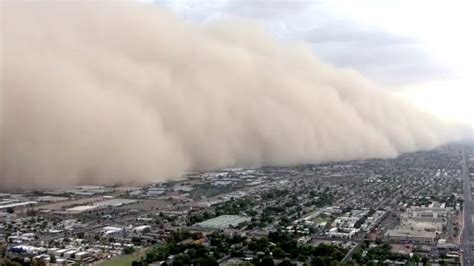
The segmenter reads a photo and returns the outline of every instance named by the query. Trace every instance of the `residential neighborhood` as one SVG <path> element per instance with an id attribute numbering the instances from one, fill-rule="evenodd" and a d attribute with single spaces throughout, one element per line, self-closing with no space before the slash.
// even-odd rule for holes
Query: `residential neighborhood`
<path id="1" fill-rule="evenodd" d="M 19 191 L 0 194 L 0 234 L 2 260 L 24 264 L 88 264 L 99 265 L 125 259 L 132 265 L 166 264 L 171 265 L 248 265 L 268 265 L 272 263 L 286 265 L 331 265 L 335 264 L 356 265 L 385 262 L 389 265 L 411 262 L 421 262 L 459 264 L 464 252 L 469 249 L 463 236 L 465 196 L 462 163 L 468 164 L 469 177 L 474 181 L 474 145 L 452 144 L 433 150 L 403 154 L 397 158 L 355 161 L 286 167 L 265 167 L 253 169 L 224 169 L 212 172 L 187 173 L 181 180 L 149 184 L 144 186 L 95 186 L 85 185 L 67 189 Z"/>

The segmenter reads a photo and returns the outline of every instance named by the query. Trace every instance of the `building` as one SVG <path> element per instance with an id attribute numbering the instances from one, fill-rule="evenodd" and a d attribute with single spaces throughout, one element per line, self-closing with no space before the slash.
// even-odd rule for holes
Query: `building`
<path id="1" fill-rule="evenodd" d="M 112 207 L 119 207 L 125 205 L 132 204 L 137 202 L 136 200 L 128 199 L 108 199 L 110 200 L 106 200 L 98 202 L 97 202 L 93 205 L 97 206 Z"/>
<path id="2" fill-rule="evenodd" d="M 151 226 L 147 225 L 141 225 L 143 226 L 138 226 L 133 228 L 133 232 L 137 233 L 141 233 L 140 234 L 147 230 L 151 229 Z"/>
<path id="3" fill-rule="evenodd" d="M 75 214 L 91 212 L 109 207 L 119 207 L 125 205 L 126 205 L 138 202 L 136 200 L 128 199 L 110 199 L 102 201 L 96 202 L 92 205 L 81 205 L 66 209 L 65 212 L 67 214 Z"/>
<path id="4" fill-rule="evenodd" d="M 58 202 L 70 200 L 69 199 L 68 197 L 53 196 L 47 195 L 45 196 L 41 196 L 36 198 L 37 201 L 40 202 Z"/>
<path id="5" fill-rule="evenodd" d="M 176 185 L 173 187 L 173 191 L 178 192 L 189 192 L 193 190 L 193 187 L 189 186 L 180 185 Z"/>
<path id="6" fill-rule="evenodd" d="M 79 261 L 79 260 L 83 260 L 85 258 L 89 256 L 89 252 L 83 251 L 79 252 L 75 254 L 75 259 Z"/>
<path id="7" fill-rule="evenodd" d="M 45 250 L 44 248 L 26 245 L 18 245 L 20 246 L 15 246 L 11 247 L 8 251 L 12 253 L 17 253 L 17 254 L 21 253 L 32 254 L 36 255 L 37 254 L 43 253 Z"/>
<path id="8" fill-rule="evenodd" d="M 11 200 L 13 201 L 4 201 L 0 202 L 0 210 L 5 210 L 10 208 L 14 209 L 20 207 L 29 207 L 37 204 L 39 202 L 34 201 L 30 201 L 16 202 L 16 200 Z"/>
<path id="9" fill-rule="evenodd" d="M 93 211 L 97 209 L 98 207 L 99 206 L 89 205 L 81 205 L 83 206 L 78 206 L 66 209 L 66 213 L 69 214 L 76 214 Z"/>
<path id="10" fill-rule="evenodd" d="M 54 252 L 54 256 L 57 258 L 59 258 L 63 256 L 65 252 L 70 251 L 67 249 L 59 249 L 55 251 Z"/>
<path id="11" fill-rule="evenodd" d="M 70 250 L 66 252 L 65 252 L 63 256 L 63 257 L 67 259 L 70 258 L 74 257 L 74 254 L 78 252 L 77 250 Z"/>
<path id="12" fill-rule="evenodd" d="M 251 220 L 251 218 L 237 215 L 222 215 L 196 224 L 193 226 L 196 226 L 204 228 L 219 229 L 223 229 L 231 227 L 235 227 L 241 223 L 247 222 Z"/>
<path id="13" fill-rule="evenodd" d="M 103 234 L 106 236 L 122 232 L 123 230 L 122 228 L 116 227 L 107 226 L 102 229 Z"/>
<path id="14" fill-rule="evenodd" d="M 403 229 L 396 229 L 394 230 L 388 230 L 385 236 L 386 239 L 391 241 L 405 243 L 435 243 L 436 241 L 437 235 L 435 232 L 423 231 L 418 231 Z"/>
<path id="15" fill-rule="evenodd" d="M 435 207 L 433 203 L 432 207 L 420 207 L 416 206 L 408 209 L 403 213 L 401 215 L 401 220 L 400 224 L 396 229 L 387 231 L 385 235 L 386 239 L 396 242 L 409 243 L 435 243 L 438 237 L 443 231 L 443 227 L 447 225 L 451 210 L 448 208 L 443 208 L 442 205 Z"/>
<path id="16" fill-rule="evenodd" d="M 354 228 L 342 228 L 332 227 L 327 233 L 328 236 L 332 238 L 340 238 L 349 239 L 353 238 L 358 231 L 358 229 Z"/>
<path id="17" fill-rule="evenodd" d="M 409 219 L 420 222 L 443 222 L 445 221 L 449 218 L 450 210 L 451 209 L 443 208 L 417 207 L 412 207 L 408 209 L 407 210 L 407 211 L 401 215 L 401 218 L 406 220 Z"/>

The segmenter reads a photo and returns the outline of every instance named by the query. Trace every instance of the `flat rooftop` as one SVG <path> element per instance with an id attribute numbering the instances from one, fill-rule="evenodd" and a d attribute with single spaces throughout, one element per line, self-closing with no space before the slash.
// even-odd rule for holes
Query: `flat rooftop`
<path id="1" fill-rule="evenodd" d="M 247 222 L 251 220 L 251 218 L 237 215 L 222 215 L 217 217 L 198 223 L 194 225 L 205 228 L 211 228 L 220 229 L 227 228 L 231 226 L 236 226 L 241 223 L 243 222 Z"/>
<path id="2" fill-rule="evenodd" d="M 106 200 L 98 202 L 97 202 L 93 205 L 100 206 L 105 206 L 116 207 L 124 205 L 131 204 L 137 202 L 136 200 L 128 199 L 109 199 L 111 200 Z"/>
<path id="3" fill-rule="evenodd" d="M 89 205 L 84 205 L 82 206 L 78 206 L 66 209 L 66 212 L 71 213 L 79 213 L 96 209 L 99 206 Z"/>
<path id="4" fill-rule="evenodd" d="M 392 230 L 388 230 L 386 233 L 386 235 L 391 236 L 397 236 L 416 237 L 426 237 L 433 238 L 437 236 L 436 233 L 437 232 L 421 231 L 422 230 L 418 231 L 405 229 L 396 229 Z"/>
<path id="5" fill-rule="evenodd" d="M 34 205 L 38 203 L 35 201 L 25 201 L 23 202 L 19 202 L 6 204 L 4 205 L 0 205 L 0 209 L 14 208 L 19 207 L 31 205 Z"/>

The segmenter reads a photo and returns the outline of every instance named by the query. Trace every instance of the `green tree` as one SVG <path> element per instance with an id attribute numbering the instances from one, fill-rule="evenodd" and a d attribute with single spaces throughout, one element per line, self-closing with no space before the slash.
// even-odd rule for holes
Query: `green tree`
<path id="1" fill-rule="evenodd" d="M 5 245 L 0 244 L 0 258 L 4 258 L 6 256 L 7 246 Z"/>
<path id="2" fill-rule="evenodd" d="M 143 266 L 144 265 L 142 261 L 136 261 L 134 260 L 131 265 L 134 266 Z"/>
<path id="3" fill-rule="evenodd" d="M 285 257 L 285 253 L 283 249 L 279 247 L 275 247 L 272 252 L 274 257 L 277 258 L 283 258 Z"/>
<path id="4" fill-rule="evenodd" d="M 282 261 L 277 265 L 280 266 L 293 266 L 297 264 L 291 262 L 290 260 L 286 259 Z"/>
<path id="5" fill-rule="evenodd" d="M 359 251 L 355 252 L 352 256 L 352 260 L 353 259 L 358 263 L 362 263 L 362 253 Z"/>
<path id="6" fill-rule="evenodd" d="M 421 261 L 421 257 L 417 254 L 414 254 L 412 258 L 410 259 L 415 262 L 420 262 Z"/>
<path id="7" fill-rule="evenodd" d="M 188 255 L 184 254 L 178 254 L 174 259 L 173 263 L 171 264 L 174 266 L 190 265 L 191 263 L 191 261 Z"/>
<path id="8" fill-rule="evenodd" d="M 193 263 L 193 265 L 198 266 L 218 266 L 219 264 L 215 258 L 211 256 L 209 256 L 205 255 L 207 256 L 197 258 Z"/>
<path id="9" fill-rule="evenodd" d="M 274 261 L 272 257 L 264 257 L 261 262 L 261 265 L 264 266 L 273 266 L 275 265 Z"/>
<path id="10" fill-rule="evenodd" d="M 138 237 L 135 236 L 131 238 L 131 242 L 135 245 L 141 245 L 141 239 L 142 238 Z"/>
<path id="11" fill-rule="evenodd" d="M 311 265 L 316 266 L 318 266 L 325 265 L 325 264 L 324 260 L 320 257 L 316 257 L 311 260 Z"/>
<path id="12" fill-rule="evenodd" d="M 50 263 L 56 263 L 56 259 L 55 255 L 51 254 L 50 257 Z"/>
<path id="13" fill-rule="evenodd" d="M 267 238 L 265 237 L 263 237 L 259 239 L 252 239 L 248 246 L 249 249 L 253 251 L 265 251 L 266 247 L 267 249 L 269 245 L 269 242 Z"/>
<path id="14" fill-rule="evenodd" d="M 46 266 L 46 263 L 41 259 L 37 260 L 39 259 L 33 259 L 31 262 L 31 266 Z"/>
<path id="15" fill-rule="evenodd" d="M 134 253 L 135 251 L 134 247 L 130 246 L 127 246 L 123 248 L 122 253 L 127 255 L 130 254 Z"/>
<path id="16" fill-rule="evenodd" d="M 9 259 L 5 259 L 5 260 L 0 261 L 0 266 L 22 266 L 22 263 L 18 262 L 19 261 L 14 261 Z"/>
<path id="17" fill-rule="evenodd" d="M 84 239 L 85 237 L 85 233 L 81 231 L 81 232 L 76 233 L 77 238 Z"/>

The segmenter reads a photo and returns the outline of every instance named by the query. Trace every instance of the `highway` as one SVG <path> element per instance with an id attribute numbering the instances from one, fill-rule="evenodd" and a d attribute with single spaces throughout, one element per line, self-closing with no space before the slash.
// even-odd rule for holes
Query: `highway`
<path id="1" fill-rule="evenodd" d="M 462 168 L 463 185 L 464 195 L 464 208 L 463 206 L 464 225 L 461 237 L 461 249 L 463 250 L 462 259 L 462 265 L 472 265 L 474 262 L 474 254 L 471 248 L 472 244 L 474 248 L 474 234 L 472 220 L 472 209 L 473 211 L 471 192 L 471 187 L 469 173 L 467 165 L 467 160 L 464 148 L 462 151 L 462 162 L 461 160 Z"/>

